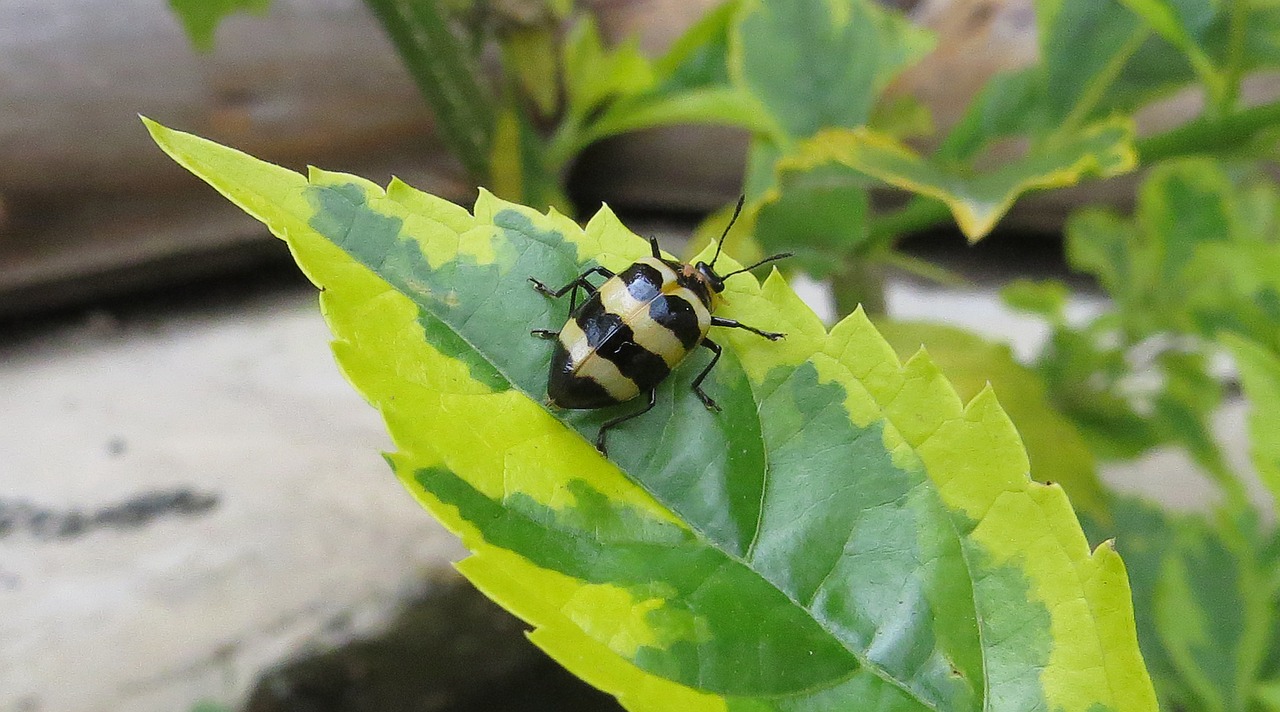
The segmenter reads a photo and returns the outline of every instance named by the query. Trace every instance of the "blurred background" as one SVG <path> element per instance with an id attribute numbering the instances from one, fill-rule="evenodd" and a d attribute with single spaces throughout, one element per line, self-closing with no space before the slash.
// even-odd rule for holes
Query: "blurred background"
<path id="1" fill-rule="evenodd" d="M 524 641 L 521 625 L 460 583 L 448 564 L 463 553 L 394 480 L 378 453 L 390 447 L 380 422 L 333 367 L 313 290 L 297 272 L 283 243 L 160 153 L 137 118 L 140 114 L 298 170 L 310 164 L 386 182 L 393 177 L 467 205 L 481 184 L 509 199 L 586 218 L 606 202 L 640 235 L 655 235 L 677 255 L 719 231 L 740 192 L 749 208 L 731 239 L 736 256 L 788 248 L 801 253 L 792 280 L 828 322 L 863 304 L 907 357 L 924 343 L 968 396 L 990 380 L 1026 438 L 1036 478 L 1063 482 L 1097 543 L 1156 506 L 1166 527 L 1225 506 L 1268 542 L 1271 491 L 1254 476 L 1248 410 L 1233 363 L 1213 340 L 1225 323 L 1271 349 L 1280 335 L 1264 277 L 1231 305 L 1187 306 L 1173 298 L 1183 267 L 1146 282 L 1117 266 L 1162 239 L 1151 205 L 1226 205 L 1263 245 L 1275 248 L 1276 193 L 1270 181 L 1280 36 L 1268 14 L 1238 50 L 1218 50 L 1220 34 L 1245 30 L 1216 3 L 1183 3 L 1190 50 L 1123 3 L 1089 0 L 1050 17 L 1050 3 L 1027 0 L 816 0 L 794 3 L 651 0 L 232 0 L 7 0 L 0 4 L 0 610 L 0 712 L 617 709 L 616 703 L 567 676 Z M 1188 672 L 1169 662 L 1164 698 L 1194 710 L 1213 693 L 1176 683 Z M 872 149 L 891 141 L 918 158 L 917 173 L 895 173 Z M 1097 258 L 1102 221 L 1140 235 Z M 1208 236 L 1214 225 L 1187 210 L 1179 219 Z M 1194 281 L 1214 283 L 1218 273 L 1197 262 Z M 1262 686 L 1267 667 L 1258 662 L 1248 678 Z"/>

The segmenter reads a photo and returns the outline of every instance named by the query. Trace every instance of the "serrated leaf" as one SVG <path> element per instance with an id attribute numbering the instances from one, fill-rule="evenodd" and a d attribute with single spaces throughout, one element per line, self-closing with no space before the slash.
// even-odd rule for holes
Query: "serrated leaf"
<path id="1" fill-rule="evenodd" d="M 1274 500 L 1280 508 L 1280 356 L 1258 344 L 1230 333 L 1222 335 L 1223 344 L 1230 350 L 1239 371 L 1244 392 L 1249 402 L 1248 425 L 1252 460 L 1257 473 L 1272 495 Z"/>
<path id="2" fill-rule="evenodd" d="M 976 173 L 968 168 L 930 160 L 890 137 L 865 128 L 825 130 L 802 144 L 794 155 L 781 161 L 784 169 L 800 170 L 833 161 L 844 164 L 904 189 L 946 202 L 958 224 L 972 242 L 987 234 L 1020 194 L 1029 190 L 1072 185 L 1086 175 L 1109 176 L 1129 171 L 1136 161 L 1132 148 L 1132 125 L 1127 119 L 1117 119 L 1098 124 L 1055 145 L 1043 147 L 988 173 Z"/>
<path id="3" fill-rule="evenodd" d="M 808 137 L 825 127 L 853 127 L 866 124 L 879 94 L 892 78 L 932 48 L 933 36 L 898 15 L 866 0 L 816 0 L 812 2 L 764 2 L 760 0 L 743 0 L 733 25 L 729 64 L 734 83 L 759 99 L 779 125 L 783 139 Z"/>
<path id="4" fill-rule="evenodd" d="M 1066 490 L 1076 511 L 1100 521 L 1109 521 L 1107 495 L 1098 479 L 1093 455 L 1067 419 L 1049 404 L 1044 386 L 1036 374 L 1016 361 L 1007 345 L 990 342 L 970 332 L 939 324 L 881 321 L 876 326 L 899 354 L 906 355 L 924 347 L 964 400 L 975 396 L 989 385 L 1000 399 L 1000 403 L 1017 427 L 1030 459 L 1030 474 L 1036 481 L 1057 483 Z"/>
<path id="5" fill-rule="evenodd" d="M 531 292 L 527 278 L 564 283 L 589 264 L 620 268 L 647 252 L 649 246 L 604 209 L 583 229 L 555 213 L 545 215 L 481 194 L 473 214 L 395 181 L 385 190 L 359 178 L 315 170 L 306 178 L 193 136 L 148 124 L 159 145 L 286 240 L 303 269 L 319 285 L 340 368 L 385 417 L 398 451 L 387 457 L 406 487 L 474 551 L 458 568 L 491 596 L 535 625 L 531 638 L 568 667 L 617 696 L 629 710 L 830 710 L 869 706 L 884 710 L 1154 710 L 1154 696 L 1138 655 L 1123 563 L 1109 546 L 1091 553 L 1060 487 L 1031 483 L 1016 432 L 989 389 L 965 405 L 925 355 L 901 363 L 860 311 L 827 332 L 775 271 L 762 285 L 749 276 L 731 281 L 723 315 L 789 334 L 776 344 L 745 333 L 716 334 L 727 349 L 707 386 L 724 410 L 710 413 L 688 390 L 695 364 L 677 370 L 658 390 L 658 409 L 611 433 L 609 461 L 588 444 L 602 421 L 629 406 L 598 412 L 552 411 L 544 403 L 549 349 L 526 331 L 563 322 L 568 306 Z"/>
<path id="6" fill-rule="evenodd" d="M 169 6 L 178 17 L 192 44 L 201 51 L 209 51 L 213 49 L 216 28 L 224 18 L 238 12 L 265 13 L 271 5 L 271 0 L 169 0 Z"/>

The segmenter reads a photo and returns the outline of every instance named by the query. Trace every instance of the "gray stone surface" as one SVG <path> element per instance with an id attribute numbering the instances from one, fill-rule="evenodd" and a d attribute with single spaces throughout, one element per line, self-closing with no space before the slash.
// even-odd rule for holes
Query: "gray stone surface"
<path id="1" fill-rule="evenodd" d="M 334 367 L 313 292 L 273 295 L 256 304 L 118 326 L 103 318 L 0 353 L 0 522 L 8 522 L 0 539 L 0 710 L 7 712 L 184 712 L 200 699 L 239 701 L 261 669 L 298 650 L 374 630 L 434 571 L 460 555 L 458 545 L 407 495 L 378 454 L 389 446 L 378 415 L 353 392 Z"/>

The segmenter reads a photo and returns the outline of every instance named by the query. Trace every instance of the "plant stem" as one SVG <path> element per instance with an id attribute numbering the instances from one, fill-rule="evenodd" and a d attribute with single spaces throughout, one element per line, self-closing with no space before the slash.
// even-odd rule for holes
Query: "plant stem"
<path id="1" fill-rule="evenodd" d="M 1256 106 L 1218 118 L 1201 118 L 1164 133 L 1138 140 L 1136 146 L 1140 161 L 1143 165 L 1175 157 L 1222 151 L 1244 145 L 1254 138 L 1257 132 L 1280 123 L 1280 102 Z"/>
<path id="2" fill-rule="evenodd" d="M 492 98 L 480 82 L 479 73 L 462 43 L 451 30 L 444 12 L 436 0 L 364 0 L 382 24 L 418 87 L 437 118 L 439 135 L 449 149 L 461 162 L 473 180 L 484 185 L 489 182 L 489 156 L 496 119 Z"/>

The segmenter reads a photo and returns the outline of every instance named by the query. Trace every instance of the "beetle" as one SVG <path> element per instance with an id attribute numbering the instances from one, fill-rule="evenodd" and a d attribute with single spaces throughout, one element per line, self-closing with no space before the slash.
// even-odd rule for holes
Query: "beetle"
<path id="1" fill-rule="evenodd" d="M 775 342 L 785 334 L 766 331 L 712 314 L 728 278 L 793 254 L 781 253 L 721 276 L 713 269 L 727 235 L 742 210 L 744 199 L 740 198 L 710 264 L 700 261 L 693 265 L 662 257 L 656 238 L 650 237 L 651 256 L 642 258 L 617 274 L 601 266 L 589 268 L 560 289 L 552 289 L 532 276 L 528 278 L 538 292 L 555 299 L 570 293 L 570 316 L 561 330 L 533 329 L 531 335 L 557 340 L 551 360 L 547 391 L 551 404 L 565 409 L 598 409 L 625 402 L 647 393 L 648 404 L 638 410 L 609 420 L 601 426 L 594 445 L 604 454 L 607 431 L 652 409 L 656 403 L 656 387 L 699 345 L 713 352 L 712 359 L 692 381 L 692 390 L 709 410 L 718 411 L 720 406 L 702 389 L 702 383 L 721 356 L 723 348 L 707 337 L 711 326 L 744 329 Z M 606 280 L 597 288 L 587 278 L 595 274 Z M 579 289 L 588 297 L 578 306 Z"/>

